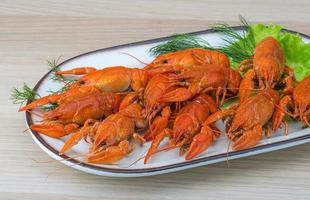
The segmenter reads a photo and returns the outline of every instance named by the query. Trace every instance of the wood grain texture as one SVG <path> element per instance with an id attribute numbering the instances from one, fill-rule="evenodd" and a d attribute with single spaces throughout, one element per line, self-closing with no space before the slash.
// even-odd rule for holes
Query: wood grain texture
<path id="1" fill-rule="evenodd" d="M 216 22 L 226 21 L 232 24 L 238 24 L 238 13 L 253 22 L 271 22 L 283 24 L 287 28 L 310 34 L 310 0 L 300 0 L 290 1 L 286 0 L 262 1 L 231 0 L 195 1 L 176 0 L 172 1 L 163 0 L 151 1 L 134 0 L 130 1 L 101 1 L 97 0 L 87 1 L 41 1 L 37 0 L 25 1 L 0 0 L 0 66 L 1 70 L 0 79 L 0 199 L 60 199 L 64 200 L 81 199 L 188 199 L 310 199 L 310 145 L 306 144 L 297 147 L 236 160 L 230 162 L 230 167 L 225 163 L 221 163 L 175 173 L 143 178 L 109 178 L 86 174 L 64 166 L 48 157 L 33 141 L 28 133 L 22 132 L 25 128 L 24 114 L 16 112 L 18 106 L 10 104 L 10 89 L 14 86 L 21 86 L 24 81 L 33 86 L 40 77 L 47 71 L 46 60 L 60 56 L 65 59 L 90 50 L 179 33 L 202 30 Z"/>

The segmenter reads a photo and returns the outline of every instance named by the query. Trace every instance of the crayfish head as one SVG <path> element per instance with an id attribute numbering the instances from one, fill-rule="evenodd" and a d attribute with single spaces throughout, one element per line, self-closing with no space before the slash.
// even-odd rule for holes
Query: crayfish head
<path id="1" fill-rule="evenodd" d="M 132 74 L 131 87 L 133 90 L 137 92 L 145 88 L 150 78 L 150 74 L 145 70 L 141 69 L 130 69 L 132 70 Z"/>
<path id="2" fill-rule="evenodd" d="M 261 83 L 260 87 L 263 88 L 273 88 L 275 85 L 279 80 L 283 72 L 284 65 L 277 59 L 272 57 L 265 57 L 255 60 L 254 65 L 254 69 L 257 75 L 259 80 L 261 80 Z M 264 85 L 262 85 L 263 82 Z"/>

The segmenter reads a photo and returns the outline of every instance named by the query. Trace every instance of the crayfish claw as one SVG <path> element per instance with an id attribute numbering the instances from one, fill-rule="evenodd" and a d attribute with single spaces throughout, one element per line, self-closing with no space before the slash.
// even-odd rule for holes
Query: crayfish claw
<path id="1" fill-rule="evenodd" d="M 92 72 L 97 71 L 97 69 L 93 67 L 81 67 L 79 68 L 75 68 L 70 70 L 60 71 L 59 71 L 54 74 L 59 75 L 81 75 L 88 74 Z"/>
<path id="2" fill-rule="evenodd" d="M 144 160 L 144 164 L 146 164 L 149 160 L 151 157 L 155 152 L 158 147 L 163 139 L 170 134 L 171 131 L 169 129 L 165 129 L 159 133 L 154 139 L 151 144 L 151 146 L 148 151 L 146 155 Z"/>
<path id="3" fill-rule="evenodd" d="M 91 129 L 91 126 L 87 126 L 89 121 L 93 121 L 92 120 L 88 120 L 83 127 L 74 133 L 73 133 L 71 137 L 67 140 L 62 148 L 59 153 L 61 155 L 65 153 L 70 150 L 73 146 L 77 144 L 90 133 Z"/>
<path id="4" fill-rule="evenodd" d="M 120 160 L 128 154 L 133 150 L 133 147 L 129 144 L 130 143 L 126 140 L 119 142 L 118 146 L 111 146 L 102 150 L 97 150 L 93 152 L 92 151 L 88 157 L 88 161 L 89 163 L 100 164 L 111 164 Z"/>
<path id="5" fill-rule="evenodd" d="M 208 126 L 204 126 L 199 134 L 198 134 L 194 137 L 192 142 L 190 146 L 187 154 L 185 157 L 186 160 L 191 160 L 198 155 L 206 150 L 212 143 L 215 139 L 216 137 L 212 129 Z"/>
<path id="6" fill-rule="evenodd" d="M 285 96 L 280 100 L 279 104 L 275 109 L 275 111 L 272 118 L 272 130 L 275 132 L 280 126 L 282 122 L 286 112 L 287 112 L 287 106 L 292 103 L 292 100 L 290 96 Z"/>
<path id="7" fill-rule="evenodd" d="M 49 121 L 51 122 L 44 122 L 41 124 L 33 124 L 30 128 L 34 131 L 41 133 L 50 137 L 56 138 L 60 138 L 66 135 L 67 135 L 78 128 L 79 126 L 78 124 L 72 123 L 66 125 L 60 124 L 62 123 L 55 122 Z"/>
<path id="8" fill-rule="evenodd" d="M 149 141 L 155 138 L 160 132 L 166 128 L 169 122 L 169 118 L 171 114 L 171 111 L 169 106 L 168 106 L 164 108 L 161 113 L 161 116 L 157 116 L 154 120 L 150 127 L 146 132 L 144 136 L 145 140 L 148 141 Z"/>
<path id="9" fill-rule="evenodd" d="M 237 139 L 233 146 L 233 149 L 236 151 L 245 149 L 253 147 L 261 140 L 262 136 L 262 126 L 260 125 L 255 125 L 252 130 L 249 130 L 243 133 L 243 135 L 239 138 Z"/>

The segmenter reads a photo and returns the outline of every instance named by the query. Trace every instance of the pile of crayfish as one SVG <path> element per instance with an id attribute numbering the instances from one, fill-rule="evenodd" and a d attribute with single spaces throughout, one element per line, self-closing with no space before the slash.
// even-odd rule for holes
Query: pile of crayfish
<path id="1" fill-rule="evenodd" d="M 271 37 L 267 37 L 257 45 L 252 58 L 241 62 L 237 71 L 231 68 L 229 58 L 224 54 L 217 51 L 194 48 L 170 53 L 159 56 L 143 68 L 130 68 L 122 66 L 107 67 L 100 69 L 89 67 L 82 67 L 69 70 L 56 72 L 57 75 L 68 76 L 77 75 L 76 80 L 68 86 L 66 91 L 40 98 L 21 108 L 20 111 L 27 111 L 51 103 L 58 104 L 57 108 L 42 113 L 42 123 L 32 125 L 30 129 L 54 138 L 60 138 L 71 134 L 60 151 L 60 155 L 66 153 L 84 138 L 89 144 L 89 151 L 87 155 L 87 163 L 108 164 L 119 161 L 131 152 L 134 147 L 133 142 L 142 145 L 146 142 L 152 142 L 144 158 L 144 163 L 148 162 L 155 153 L 178 148 L 180 155 L 184 155 L 186 160 L 191 160 L 206 150 L 222 134 L 215 124 L 219 120 L 225 120 L 227 138 L 232 141 L 234 151 L 246 149 L 255 146 L 264 136 L 268 137 L 283 124 L 288 135 L 288 124 L 285 120 L 285 114 L 309 126 L 310 102 L 310 75 L 301 82 L 297 83 L 292 69 L 286 63 L 283 51 L 278 41 Z M 221 109 L 222 105 L 230 98 L 238 98 L 239 102 L 226 109 Z M 166 137 L 169 141 L 166 146 L 159 149 L 160 145 Z"/>

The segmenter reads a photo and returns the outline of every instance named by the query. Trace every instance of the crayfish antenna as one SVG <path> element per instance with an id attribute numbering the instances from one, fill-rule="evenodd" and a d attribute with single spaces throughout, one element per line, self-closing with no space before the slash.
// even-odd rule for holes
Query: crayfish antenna
<path id="1" fill-rule="evenodd" d="M 120 53 L 131 57 L 141 63 L 141 64 L 148 65 L 148 64 L 142 61 L 138 58 L 126 52 L 118 52 Z"/>
<path id="2" fill-rule="evenodd" d="M 228 137 L 228 141 L 229 141 L 227 146 L 226 155 L 226 162 L 228 169 L 230 167 L 229 162 L 229 153 L 230 147 L 232 140 L 231 141 Z"/>
<path id="3" fill-rule="evenodd" d="M 42 115 L 31 110 L 27 110 L 25 111 L 35 116 L 42 118 Z"/>
<path id="4" fill-rule="evenodd" d="M 204 123 L 204 125 L 206 125 L 214 123 L 217 121 L 226 117 L 234 114 L 235 112 L 235 110 L 231 109 L 223 109 L 225 110 L 220 110 L 210 115 Z"/>
<path id="5" fill-rule="evenodd" d="M 53 174 L 61 170 L 66 169 L 67 166 L 66 165 L 62 165 L 64 166 L 60 166 L 60 167 L 55 169 L 55 170 L 50 171 L 47 175 L 45 179 L 46 180 Z M 86 155 L 80 154 L 77 155 L 77 156 L 66 158 L 68 159 L 54 160 L 50 162 L 54 162 L 63 161 L 72 160 L 79 157 L 86 157 Z M 76 165 L 80 165 L 78 164 L 84 163 L 84 161 L 80 161 L 75 163 L 74 163 L 70 165 L 67 165 L 70 167 L 74 167 Z"/>
<path id="6" fill-rule="evenodd" d="M 252 59 L 248 59 L 241 61 L 243 62 L 240 62 L 238 66 L 239 72 L 243 72 L 252 67 L 253 67 L 253 59 L 251 58 Z"/>

